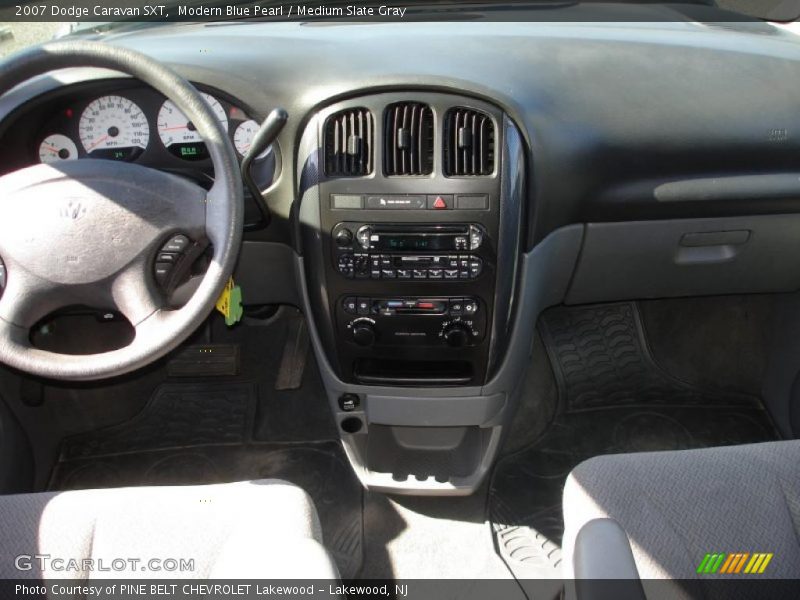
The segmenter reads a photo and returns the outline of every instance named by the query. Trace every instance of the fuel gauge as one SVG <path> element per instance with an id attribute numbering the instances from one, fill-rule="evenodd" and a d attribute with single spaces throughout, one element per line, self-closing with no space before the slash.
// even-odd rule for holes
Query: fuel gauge
<path id="1" fill-rule="evenodd" d="M 51 134 L 42 140 L 39 147 L 39 158 L 42 163 L 51 163 L 63 160 L 72 160 L 78 158 L 78 150 L 76 144 L 67 136 L 60 134 Z"/>

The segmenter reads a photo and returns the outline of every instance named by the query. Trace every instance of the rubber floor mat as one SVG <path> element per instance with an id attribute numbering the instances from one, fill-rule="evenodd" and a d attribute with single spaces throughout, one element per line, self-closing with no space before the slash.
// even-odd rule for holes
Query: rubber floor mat
<path id="1" fill-rule="evenodd" d="M 68 439 L 62 444 L 61 459 L 65 460 L 87 456 L 95 456 L 191 446 L 195 445 L 246 442 L 251 430 L 256 401 L 255 386 L 251 384 L 224 383 L 168 383 L 159 387 L 143 410 L 133 418 L 118 425 L 97 430 Z"/>
<path id="2" fill-rule="evenodd" d="M 729 405 L 760 406 L 760 399 L 748 395 L 700 389 L 679 381 L 663 371 L 652 359 L 636 304 L 628 302 L 615 304 L 578 307 L 560 307 L 548 310 L 542 315 L 541 329 L 559 388 L 559 399 L 569 411 L 616 405 L 717 405 L 721 403 Z"/>
<path id="3" fill-rule="evenodd" d="M 686 449 L 770 441 L 779 437 L 758 397 L 696 388 L 674 378 L 660 369 L 651 357 L 635 303 L 621 304 L 571 308 L 561 307 L 547 311 L 540 322 L 543 337 L 559 389 L 559 413 L 540 438 L 527 447 L 501 460 L 494 470 L 489 493 L 489 512 L 498 552 L 518 579 L 560 577 L 563 525 L 561 498 L 566 476 L 579 463 L 594 456 L 613 453 Z"/>

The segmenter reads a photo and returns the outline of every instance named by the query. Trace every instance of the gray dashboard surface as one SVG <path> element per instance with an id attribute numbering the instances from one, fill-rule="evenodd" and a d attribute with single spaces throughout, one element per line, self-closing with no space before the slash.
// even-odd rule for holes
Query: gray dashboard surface
<path id="1" fill-rule="evenodd" d="M 797 211 L 800 207 L 800 178 L 797 195 L 770 196 L 771 186 L 744 199 L 659 201 L 654 191 L 663 183 L 729 175 L 800 172 L 800 45 L 796 36 L 765 23 L 702 23 L 685 22 L 619 23 L 550 23 L 464 22 L 384 24 L 308 23 L 257 23 L 177 24 L 102 35 L 108 42 L 132 47 L 164 60 L 191 80 L 225 90 L 262 118 L 274 106 L 286 107 L 291 117 L 279 140 L 289 160 L 293 159 L 299 132 L 314 109 L 342 98 L 369 91 L 428 87 L 476 95 L 500 105 L 518 123 L 527 144 L 531 175 L 528 247 L 556 228 L 574 222 L 672 218 Z M 286 164 L 282 178 L 267 199 L 278 219 L 267 238 L 284 241 L 295 188 L 293 164 Z M 665 7 L 654 7 L 654 20 L 661 15 Z"/>

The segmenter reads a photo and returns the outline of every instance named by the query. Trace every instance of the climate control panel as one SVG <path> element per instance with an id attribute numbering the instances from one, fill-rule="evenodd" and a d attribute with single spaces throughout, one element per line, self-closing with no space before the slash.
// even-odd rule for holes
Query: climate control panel
<path id="1" fill-rule="evenodd" d="M 390 297 L 374 298 L 346 296 L 339 301 L 339 325 L 343 338 L 358 346 L 448 346 L 452 348 L 467 347 L 477 345 L 484 339 L 487 320 L 485 305 L 480 299 L 472 297 Z"/>

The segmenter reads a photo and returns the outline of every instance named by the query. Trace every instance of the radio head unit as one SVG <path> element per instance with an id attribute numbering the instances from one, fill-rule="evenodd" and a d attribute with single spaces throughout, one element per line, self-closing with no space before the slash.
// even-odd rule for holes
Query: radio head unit
<path id="1" fill-rule="evenodd" d="M 458 251 L 477 250 L 482 245 L 484 234 L 481 226 L 473 224 L 396 225 L 386 224 L 363 224 L 354 233 L 343 233 L 347 224 L 339 224 L 333 238 L 338 242 L 353 239 L 358 247 L 364 251 L 376 250 L 393 251 Z"/>

